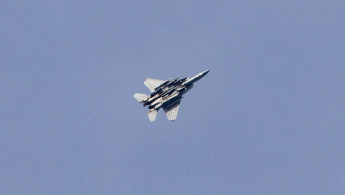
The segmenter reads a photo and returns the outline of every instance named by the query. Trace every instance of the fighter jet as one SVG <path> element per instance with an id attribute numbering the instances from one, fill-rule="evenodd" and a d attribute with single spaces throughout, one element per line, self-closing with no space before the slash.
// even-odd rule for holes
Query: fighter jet
<path id="1" fill-rule="evenodd" d="M 161 107 L 165 112 L 168 120 L 175 120 L 177 117 L 178 111 L 180 104 L 183 95 L 193 87 L 195 82 L 199 80 L 207 74 L 210 70 L 206 71 L 202 72 L 191 78 L 186 77 L 181 79 L 179 78 L 172 80 L 173 79 L 165 80 L 160 80 L 156 79 L 148 78 L 144 81 L 144 85 L 150 89 L 151 93 L 150 95 L 135 93 L 134 98 L 139 102 L 143 104 L 144 108 L 147 105 L 149 109 L 148 116 L 151 122 L 155 121 L 158 111 Z"/>

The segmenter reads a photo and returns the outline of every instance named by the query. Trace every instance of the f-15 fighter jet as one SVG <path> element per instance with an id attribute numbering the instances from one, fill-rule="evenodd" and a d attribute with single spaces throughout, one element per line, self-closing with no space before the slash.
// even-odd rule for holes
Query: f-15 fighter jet
<path id="1" fill-rule="evenodd" d="M 155 121 L 158 111 L 162 107 L 165 112 L 168 120 L 175 120 L 177 117 L 179 107 L 182 97 L 186 92 L 192 88 L 194 83 L 206 75 L 210 70 L 202 72 L 191 78 L 186 77 L 182 79 L 178 78 L 174 80 L 170 79 L 165 81 L 156 79 L 148 78 L 144 81 L 144 85 L 150 89 L 151 93 L 150 95 L 135 93 L 133 97 L 141 103 L 143 103 L 143 107 L 148 106 L 149 110 L 148 115 L 149 119 L 151 122 Z"/>

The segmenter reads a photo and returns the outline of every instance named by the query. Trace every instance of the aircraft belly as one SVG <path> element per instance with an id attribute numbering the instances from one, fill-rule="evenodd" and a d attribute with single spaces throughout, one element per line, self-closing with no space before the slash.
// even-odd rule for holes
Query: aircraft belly
<path id="1" fill-rule="evenodd" d="M 149 110 L 148 116 L 151 122 L 152 122 L 156 119 L 157 113 L 160 108 L 163 108 L 167 116 L 168 120 L 175 120 L 177 117 L 179 106 L 183 95 L 193 87 L 193 84 L 207 74 L 209 70 L 202 72 L 191 78 L 186 77 L 182 79 L 178 78 L 174 80 L 169 79 L 164 81 L 156 79 L 148 78 L 144 81 L 145 86 L 148 87 L 151 92 L 151 95 L 140 94 L 138 93 L 134 94 L 134 98 L 145 106 L 148 106 Z"/>

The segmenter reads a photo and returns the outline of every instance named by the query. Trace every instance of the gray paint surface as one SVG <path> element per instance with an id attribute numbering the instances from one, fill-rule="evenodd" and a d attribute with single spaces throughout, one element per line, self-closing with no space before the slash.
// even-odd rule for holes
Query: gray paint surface
<path id="1" fill-rule="evenodd" d="M 168 120 L 176 120 L 178 114 L 179 106 L 184 94 L 188 92 L 189 90 L 193 88 L 194 84 L 195 83 L 206 75 L 210 70 L 208 70 L 200 73 L 191 78 L 186 77 L 181 79 L 179 77 L 176 79 L 160 80 L 156 79 L 148 78 L 144 81 L 144 84 L 152 93 L 149 95 L 139 93 L 135 93 L 134 97 L 138 102 L 143 104 L 144 108 L 147 105 L 149 109 L 148 116 L 150 121 L 152 122 L 156 119 L 159 109 L 162 108 L 167 116 Z"/>
<path id="2" fill-rule="evenodd" d="M 0 194 L 283 194 L 345 194 L 345 84 L 344 50 L 345 40 L 345 1 L 275 1 L 265 0 L 255 1 L 131 1 L 4 1 L 0 1 Z M 213 71 L 185 96 L 180 108 L 179 119 L 172 123 L 160 112 L 156 123 L 150 123 L 145 116 L 146 110 L 138 110 L 138 105 L 133 98 L 133 94 L 144 87 L 141 82 L 144 77 L 161 78 L 190 76 L 206 68 Z"/>

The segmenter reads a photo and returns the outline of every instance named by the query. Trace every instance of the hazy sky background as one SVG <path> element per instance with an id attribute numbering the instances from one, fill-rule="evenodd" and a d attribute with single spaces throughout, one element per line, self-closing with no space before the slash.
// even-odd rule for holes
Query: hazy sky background
<path id="1" fill-rule="evenodd" d="M 345 1 L 294 0 L 290 1 L 257 0 L 247 1 L 31 1 L 1 0 L 0 8 L 0 194 L 178 194 L 345 194 Z M 134 92 L 149 93 L 143 83 L 146 77 L 161 79 L 191 76 L 208 69 L 212 70 L 186 94 L 181 104 L 177 121 L 170 122 L 161 110 L 154 124 L 149 122 L 146 111 L 133 97 Z"/>

